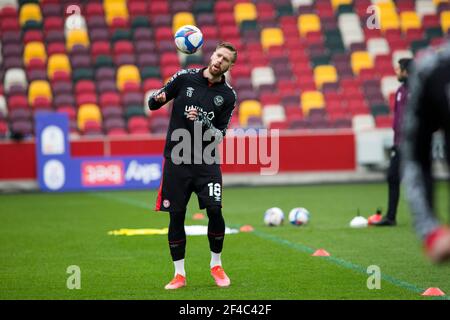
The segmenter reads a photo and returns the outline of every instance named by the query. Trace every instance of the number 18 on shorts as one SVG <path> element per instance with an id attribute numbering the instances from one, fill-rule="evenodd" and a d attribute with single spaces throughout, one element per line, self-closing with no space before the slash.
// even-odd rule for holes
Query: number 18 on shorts
<path id="1" fill-rule="evenodd" d="M 166 160 L 164 166 L 163 173 L 163 177 L 157 199 L 155 211 L 181 211 L 185 210 L 192 193 L 196 193 L 200 209 L 204 209 L 211 206 L 222 206 L 222 177 L 219 165 L 178 165 Z"/>

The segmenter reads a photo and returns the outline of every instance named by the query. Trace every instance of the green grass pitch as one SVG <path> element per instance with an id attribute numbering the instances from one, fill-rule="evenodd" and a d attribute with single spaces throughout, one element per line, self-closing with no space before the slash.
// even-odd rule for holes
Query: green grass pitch
<path id="1" fill-rule="evenodd" d="M 450 295 L 450 265 L 434 266 L 424 258 L 419 241 L 414 233 L 407 205 L 402 197 L 398 214 L 399 225 L 395 228 L 378 228 L 352 229 L 347 226 L 359 207 L 364 217 L 373 214 L 377 206 L 386 207 L 387 185 L 383 183 L 371 184 L 356 184 L 268 187 L 224 188 L 223 212 L 227 226 L 234 227 L 250 224 L 255 228 L 255 232 L 226 235 L 222 262 L 233 284 L 228 288 L 217 288 L 209 273 L 210 253 L 206 236 L 188 236 L 186 258 L 187 287 L 173 291 L 164 291 L 164 286 L 174 274 L 167 243 L 167 235 L 137 236 L 108 236 L 108 231 L 124 228 L 163 228 L 168 226 L 168 214 L 152 211 L 157 191 L 72 193 L 62 194 L 16 194 L 0 196 L 0 299 L 206 299 L 296 300 L 311 299 L 431 299 L 420 294 L 429 287 L 437 287 Z M 292 207 L 303 206 L 311 211 L 311 222 L 306 226 L 296 227 L 286 223 L 280 227 L 267 227 L 263 225 L 263 212 L 271 206 L 279 206 L 284 210 L 286 217 Z M 68 277 L 67 268 L 72 265 L 79 266 L 81 271 L 81 289 L 69 290 L 66 285 Z M 381 288 L 369 290 L 367 266 L 378 265 L 382 274 Z M 438 184 L 436 197 L 439 212 L 448 212 L 446 184 Z M 185 224 L 207 224 L 207 220 L 195 221 L 191 216 L 199 211 L 196 196 L 192 195 Z M 312 250 L 323 248 L 330 252 L 331 257 L 311 257 Z"/>

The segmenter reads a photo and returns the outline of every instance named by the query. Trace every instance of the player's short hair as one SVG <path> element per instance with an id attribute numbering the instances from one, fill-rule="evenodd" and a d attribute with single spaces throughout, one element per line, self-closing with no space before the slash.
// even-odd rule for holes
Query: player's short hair
<path id="1" fill-rule="evenodd" d="M 411 58 L 401 58 L 398 62 L 401 71 L 407 71 L 409 74 L 411 68 L 412 60 Z"/>
<path id="2" fill-rule="evenodd" d="M 234 46 L 234 45 L 229 42 L 221 42 L 216 46 L 216 50 L 217 50 L 221 48 L 225 48 L 229 50 L 233 53 L 233 60 L 230 62 L 234 63 L 237 59 L 237 50 Z"/>

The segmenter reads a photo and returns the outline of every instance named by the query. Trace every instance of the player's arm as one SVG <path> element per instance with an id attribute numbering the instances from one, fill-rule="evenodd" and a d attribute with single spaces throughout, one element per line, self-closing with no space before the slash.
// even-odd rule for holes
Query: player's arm
<path id="1" fill-rule="evenodd" d="M 183 80 L 185 72 L 185 70 L 182 70 L 177 73 L 166 83 L 164 87 L 153 93 L 149 99 L 148 104 L 150 110 L 156 110 L 160 108 L 165 104 L 177 96 Z"/>
<path id="2" fill-rule="evenodd" d="M 431 155 L 432 137 L 434 129 L 434 124 L 433 117 L 430 111 L 433 110 L 433 95 L 431 91 L 432 85 L 429 80 L 429 74 L 423 69 L 417 68 L 420 70 L 414 70 L 410 77 L 410 89 L 411 95 L 408 101 L 403 125 L 404 135 L 404 141 L 402 147 L 402 155 L 404 158 L 403 171 L 408 200 L 412 211 L 416 230 L 420 237 L 424 238 L 439 225 L 436 215 L 433 209 L 432 178 L 432 160 Z"/>

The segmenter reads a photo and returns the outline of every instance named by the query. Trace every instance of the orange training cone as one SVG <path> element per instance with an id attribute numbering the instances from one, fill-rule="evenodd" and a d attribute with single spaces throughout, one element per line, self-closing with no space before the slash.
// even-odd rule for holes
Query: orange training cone
<path id="1" fill-rule="evenodd" d="M 245 225 L 241 227 L 240 230 L 242 232 L 250 232 L 254 231 L 254 228 L 250 225 Z"/>
<path id="2" fill-rule="evenodd" d="M 192 220 L 203 220 L 205 217 L 205 215 L 201 213 L 195 213 L 192 218 L 194 219 Z"/>
<path id="3" fill-rule="evenodd" d="M 445 294 L 442 290 L 436 287 L 431 287 L 422 293 L 422 296 L 444 296 Z"/>
<path id="4" fill-rule="evenodd" d="M 330 256 L 330 255 L 326 250 L 322 249 L 319 249 L 315 251 L 312 255 L 313 256 Z"/>

